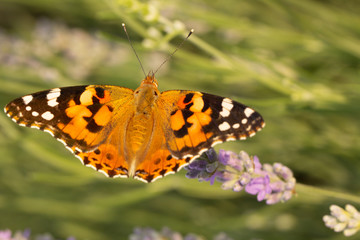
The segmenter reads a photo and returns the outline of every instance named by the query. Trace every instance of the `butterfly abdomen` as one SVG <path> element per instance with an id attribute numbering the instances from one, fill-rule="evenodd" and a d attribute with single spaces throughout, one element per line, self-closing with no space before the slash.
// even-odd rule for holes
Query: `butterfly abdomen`
<path id="1" fill-rule="evenodd" d="M 130 121 L 128 125 L 126 135 L 126 139 L 125 141 L 127 146 L 128 152 L 128 156 L 133 156 L 137 155 L 138 151 L 140 150 L 149 142 L 153 126 L 152 119 L 153 118 L 147 118 L 143 115 L 135 115 Z"/>

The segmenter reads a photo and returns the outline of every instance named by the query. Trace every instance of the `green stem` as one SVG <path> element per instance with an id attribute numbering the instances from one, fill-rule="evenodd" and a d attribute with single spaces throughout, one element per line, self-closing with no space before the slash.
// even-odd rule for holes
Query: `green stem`
<path id="1" fill-rule="evenodd" d="M 359 204 L 360 204 L 360 197 L 351 194 L 339 192 L 323 189 L 316 187 L 298 183 L 296 185 L 296 192 L 313 196 L 319 197 L 335 198 L 343 200 L 355 202 Z"/>

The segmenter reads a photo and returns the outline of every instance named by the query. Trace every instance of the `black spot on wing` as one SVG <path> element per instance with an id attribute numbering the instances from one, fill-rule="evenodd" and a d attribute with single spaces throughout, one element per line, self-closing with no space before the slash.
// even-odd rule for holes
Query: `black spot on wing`
<path id="1" fill-rule="evenodd" d="M 109 111 L 112 112 L 113 112 L 114 108 L 112 106 L 108 105 L 105 106 L 107 106 Z"/>
<path id="2" fill-rule="evenodd" d="M 107 171 L 108 176 L 112 178 L 113 177 L 118 173 L 114 170 L 111 169 Z"/>
<path id="3" fill-rule="evenodd" d="M 94 105 L 98 105 L 100 103 L 99 99 L 95 96 L 93 96 L 92 99 L 92 101 Z"/>
<path id="4" fill-rule="evenodd" d="M 179 163 L 175 163 L 177 164 L 171 169 L 175 172 L 177 171 L 179 167 Z"/>
<path id="5" fill-rule="evenodd" d="M 194 95 L 194 93 L 188 93 L 185 98 L 183 102 L 186 104 L 190 102 L 192 99 Z"/>
<path id="6" fill-rule="evenodd" d="M 88 105 L 87 108 L 91 111 L 94 116 L 102 106 L 101 104 L 94 104 L 92 105 Z M 95 97 L 97 100 L 97 101 L 99 100 Z"/>
<path id="7" fill-rule="evenodd" d="M 195 113 L 191 111 L 182 111 L 182 114 L 185 121 Z"/>
<path id="8" fill-rule="evenodd" d="M 145 179 L 147 182 L 151 182 L 154 178 L 154 175 L 149 175 L 151 174 L 147 175 Z"/>
<path id="9" fill-rule="evenodd" d="M 174 133 L 175 137 L 180 138 L 181 138 L 188 134 L 188 130 L 187 129 L 186 124 L 184 125 L 178 130 L 174 130 Z"/>
<path id="10" fill-rule="evenodd" d="M 83 159 L 83 164 L 86 165 L 90 163 L 90 162 L 87 156 L 86 155 Z"/>
<path id="11" fill-rule="evenodd" d="M 114 156 L 112 156 L 114 155 L 110 153 L 106 153 L 106 159 L 111 160 L 112 160 Z"/>
<path id="12" fill-rule="evenodd" d="M 209 101 L 205 100 L 204 101 L 204 105 L 201 111 L 204 112 L 210 107 Z"/>
<path id="13" fill-rule="evenodd" d="M 190 103 L 185 106 L 186 111 L 187 110 L 189 110 L 192 105 L 193 107 L 193 102 Z"/>
<path id="14" fill-rule="evenodd" d="M 99 98 L 104 98 L 104 89 L 99 87 L 97 87 L 95 88 L 96 94 Z"/>
<path id="15" fill-rule="evenodd" d="M 189 117 L 194 114 L 193 113 L 189 111 L 181 111 L 182 115 L 184 119 L 185 123 L 179 130 L 174 130 L 174 133 L 175 137 L 180 138 L 181 138 L 188 134 L 188 128 L 190 128 L 193 124 L 186 121 L 188 117 Z"/>
<path id="16" fill-rule="evenodd" d="M 166 169 L 162 169 L 159 173 L 160 174 L 163 176 L 166 174 L 167 170 Z"/>
<path id="17" fill-rule="evenodd" d="M 88 123 L 86 127 L 90 132 L 95 133 L 96 133 L 102 130 L 103 126 L 98 125 L 95 121 L 94 119 L 91 119 Z"/>

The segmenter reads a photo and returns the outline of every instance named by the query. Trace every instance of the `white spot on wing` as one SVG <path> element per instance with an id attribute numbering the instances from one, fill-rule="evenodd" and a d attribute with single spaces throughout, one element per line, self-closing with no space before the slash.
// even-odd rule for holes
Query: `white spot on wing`
<path id="1" fill-rule="evenodd" d="M 74 156 L 77 158 L 84 164 L 83 160 L 80 156 L 76 155 Z M 70 151 L 73 153 L 73 152 L 72 148 Z"/>
<path id="2" fill-rule="evenodd" d="M 171 171 L 166 173 L 165 172 L 164 177 L 171 174 L 175 174 L 176 173 Z"/>
<path id="3" fill-rule="evenodd" d="M 55 99 L 52 99 L 47 102 L 48 106 L 53 107 L 57 106 L 59 103 L 57 102 L 57 98 L 53 98 Z"/>
<path id="4" fill-rule="evenodd" d="M 48 104 L 50 107 L 54 107 L 60 103 L 57 102 L 57 98 L 61 95 L 61 89 L 59 88 L 55 88 L 51 90 L 50 91 L 47 95 L 48 96 L 46 96 L 49 101 L 48 100 Z"/>
<path id="5" fill-rule="evenodd" d="M 241 122 L 242 124 L 246 124 L 248 120 L 246 119 L 248 118 L 243 118 Z"/>
<path id="6" fill-rule="evenodd" d="M 96 171 L 97 171 L 96 167 L 90 164 L 85 165 L 89 167 L 90 167 Z M 83 161 L 83 160 L 82 159 L 82 161 Z"/>
<path id="7" fill-rule="evenodd" d="M 248 107 L 244 110 L 244 113 L 247 118 L 251 116 L 254 112 L 254 110 Z"/>
<path id="8" fill-rule="evenodd" d="M 224 142 L 221 140 L 216 140 L 218 141 L 215 141 L 211 144 L 211 148 L 212 147 L 218 144 Z"/>
<path id="9" fill-rule="evenodd" d="M 35 111 L 33 111 L 32 114 L 32 116 L 36 117 L 39 116 L 39 113 Z"/>
<path id="10" fill-rule="evenodd" d="M 54 117 L 54 116 L 51 112 L 48 111 L 44 112 L 41 116 L 42 118 L 49 121 L 53 119 Z"/>
<path id="11" fill-rule="evenodd" d="M 49 100 L 59 97 L 61 93 L 59 92 L 61 91 L 60 88 L 53 88 L 55 89 L 51 89 L 47 95 L 47 99 Z"/>
<path id="12" fill-rule="evenodd" d="M 227 141 L 235 141 L 236 140 L 235 136 L 228 136 L 226 140 Z"/>
<path id="13" fill-rule="evenodd" d="M 26 111 L 31 111 L 33 109 L 29 106 L 26 106 L 25 110 L 26 108 Z"/>
<path id="14" fill-rule="evenodd" d="M 134 176 L 133 178 L 141 181 L 145 183 L 147 183 L 149 182 L 137 176 Z"/>
<path id="15" fill-rule="evenodd" d="M 80 148 L 76 147 L 75 146 L 75 150 L 79 152 L 83 152 L 82 151 Z"/>
<path id="16" fill-rule="evenodd" d="M 57 140 L 66 146 L 67 146 L 67 145 L 64 140 L 60 139 L 61 138 L 56 138 Z"/>
<path id="17" fill-rule="evenodd" d="M 108 173 L 105 171 L 101 169 L 97 170 L 102 173 L 106 176 L 109 177 Z"/>
<path id="18" fill-rule="evenodd" d="M 224 117 L 228 117 L 230 114 L 231 109 L 233 108 L 233 104 L 231 99 L 227 98 L 224 98 L 222 102 L 222 111 L 220 113 L 221 116 Z"/>
<path id="19" fill-rule="evenodd" d="M 230 126 L 228 122 L 224 122 L 218 126 L 221 131 L 226 131 L 230 129 Z"/>
<path id="20" fill-rule="evenodd" d="M 241 124 L 237 123 L 232 126 L 234 129 L 237 129 L 241 126 L 239 125 Z"/>
<path id="21" fill-rule="evenodd" d="M 54 133 L 51 131 L 47 129 L 45 129 L 44 132 L 46 132 L 50 134 L 54 137 Z M 71 151 L 72 151 L 72 150 L 71 149 Z"/>
<path id="22" fill-rule="evenodd" d="M 129 176 L 128 175 L 118 174 L 119 175 L 114 175 L 113 178 L 128 178 Z"/>
<path id="23" fill-rule="evenodd" d="M 27 105 L 33 100 L 33 96 L 31 95 L 27 95 L 21 98 L 23 99 L 25 105 Z"/>

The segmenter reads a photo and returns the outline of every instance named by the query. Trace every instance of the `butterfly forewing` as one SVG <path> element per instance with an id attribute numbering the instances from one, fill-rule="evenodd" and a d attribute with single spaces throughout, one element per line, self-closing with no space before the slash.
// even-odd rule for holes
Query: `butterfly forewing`
<path id="1" fill-rule="evenodd" d="M 189 157 L 193 158 L 218 143 L 231 140 L 245 139 L 252 136 L 264 127 L 265 124 L 262 116 L 251 108 L 230 99 L 205 93 L 190 91 L 167 91 L 161 94 L 168 104 L 171 102 L 173 107 L 167 107 L 170 115 L 168 125 L 171 130 L 167 135 L 169 149 L 174 156 L 180 159 Z"/>
<path id="2" fill-rule="evenodd" d="M 91 85 L 89 86 L 81 86 L 60 88 L 56 88 L 28 95 L 14 100 L 5 107 L 6 114 L 14 121 L 20 125 L 39 129 L 48 132 L 56 138 L 63 142 L 70 148 L 75 147 L 80 151 L 88 151 L 97 146 L 106 139 L 105 130 L 110 127 L 108 122 L 113 118 L 115 105 L 124 105 L 132 99 L 132 90 L 124 88 L 120 88 L 116 93 L 121 101 L 113 101 L 113 95 L 110 87 Z"/>

